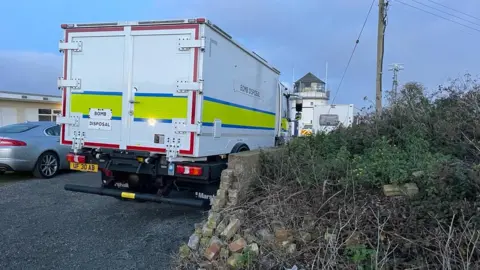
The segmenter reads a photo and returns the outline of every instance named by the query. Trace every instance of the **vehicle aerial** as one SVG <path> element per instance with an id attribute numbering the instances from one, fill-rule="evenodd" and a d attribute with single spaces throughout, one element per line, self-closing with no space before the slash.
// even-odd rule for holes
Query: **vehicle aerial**
<path id="1" fill-rule="evenodd" d="M 227 166 L 228 154 L 279 145 L 290 138 L 289 96 L 279 80 L 280 72 L 259 56 L 241 46 L 219 27 L 204 18 L 196 19 L 115 23 L 68 24 L 62 25 L 65 36 L 58 46 L 64 54 L 64 73 L 57 86 L 63 91 L 63 115 L 57 118 L 57 123 L 61 124 L 61 145 L 72 146 L 72 152 L 67 155 L 71 169 L 90 172 L 101 171 L 102 184 L 99 188 L 76 185 L 65 185 L 66 190 L 130 199 L 196 206 L 204 206 L 215 196 L 221 173 Z M 178 198 L 172 195 L 171 190 L 189 194 Z"/>
<path id="2" fill-rule="evenodd" d="M 70 147 L 59 144 L 60 138 L 60 126 L 54 122 L 40 121 L 38 122 L 28 122 L 8 125 L 0 127 L 0 174 L 7 172 L 22 172 L 29 171 L 33 172 L 34 176 L 40 178 L 53 178 L 60 170 L 69 168 L 69 164 L 64 157 L 70 152 Z"/>

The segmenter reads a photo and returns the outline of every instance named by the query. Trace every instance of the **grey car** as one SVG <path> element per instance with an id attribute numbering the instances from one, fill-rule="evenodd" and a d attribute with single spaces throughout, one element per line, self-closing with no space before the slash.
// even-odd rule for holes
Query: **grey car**
<path id="1" fill-rule="evenodd" d="M 41 122 L 28 122 L 9 125 L 0 127 L 0 175 L 8 171 L 18 172 L 32 171 L 35 177 L 44 178 L 52 178 L 62 169 L 67 169 L 69 165 L 66 156 L 70 150 L 69 146 L 60 145 L 60 126 L 53 122 Z"/>

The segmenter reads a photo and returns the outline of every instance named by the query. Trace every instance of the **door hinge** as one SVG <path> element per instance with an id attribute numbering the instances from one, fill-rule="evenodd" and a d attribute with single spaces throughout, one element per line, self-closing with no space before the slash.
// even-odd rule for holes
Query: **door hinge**
<path id="1" fill-rule="evenodd" d="M 188 124 L 186 123 L 186 119 L 172 119 L 173 127 L 175 135 L 176 134 L 183 134 L 193 132 L 197 134 L 200 134 L 202 125 L 200 123 L 198 124 Z"/>
<path id="2" fill-rule="evenodd" d="M 59 51 L 62 52 L 66 50 L 71 50 L 77 52 L 81 52 L 83 48 L 83 44 L 82 41 L 78 41 L 66 42 L 64 40 L 60 40 L 59 45 Z"/>
<path id="3" fill-rule="evenodd" d="M 176 90 L 177 93 L 185 94 L 189 92 L 190 91 L 199 91 L 201 94 L 203 91 L 203 84 L 200 80 L 200 82 L 193 82 L 181 81 L 177 81 Z"/>
<path id="4" fill-rule="evenodd" d="M 60 89 L 65 87 L 69 87 L 77 89 L 81 88 L 81 80 L 79 79 L 72 79 L 66 80 L 61 77 L 59 77 L 57 83 L 57 87 Z"/>
<path id="5" fill-rule="evenodd" d="M 56 121 L 57 124 L 63 124 L 70 125 L 76 127 L 78 127 L 80 124 L 80 116 L 71 116 L 69 117 L 57 116 Z"/>
<path id="6" fill-rule="evenodd" d="M 205 42 L 204 38 L 198 39 L 199 40 L 194 40 L 187 38 L 180 38 L 178 41 L 178 50 L 181 51 L 187 51 L 191 48 L 199 48 L 203 51 L 205 48 Z"/>

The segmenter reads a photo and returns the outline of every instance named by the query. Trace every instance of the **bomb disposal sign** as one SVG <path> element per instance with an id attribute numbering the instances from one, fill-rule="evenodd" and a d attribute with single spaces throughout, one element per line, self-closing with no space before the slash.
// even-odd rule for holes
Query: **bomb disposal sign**
<path id="1" fill-rule="evenodd" d="M 111 109 L 103 109 L 91 108 L 89 112 L 88 127 L 88 129 L 99 130 L 111 130 L 112 113 Z"/>

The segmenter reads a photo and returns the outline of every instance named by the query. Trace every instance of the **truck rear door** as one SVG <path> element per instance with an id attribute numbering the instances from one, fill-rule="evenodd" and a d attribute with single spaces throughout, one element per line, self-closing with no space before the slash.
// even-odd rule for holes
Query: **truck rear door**
<path id="1" fill-rule="evenodd" d="M 123 27 L 79 28 L 66 29 L 66 39 L 59 45 L 64 48 L 69 47 L 65 50 L 64 77 L 58 86 L 64 86 L 64 95 L 63 112 L 67 118 L 79 116 L 80 120 L 79 125 L 66 125 L 62 130 L 62 143 L 69 144 L 77 140 L 79 131 L 85 133 L 83 137 L 85 146 L 118 148 L 122 141 L 122 131 L 125 125 L 123 119 L 124 97 L 127 86 L 125 67 L 126 63 L 125 33 Z"/>
<path id="2" fill-rule="evenodd" d="M 64 75 L 62 84 L 65 88 L 64 110 L 66 118 L 80 116 L 80 125 L 67 124 L 62 131 L 62 143 L 68 144 L 79 140 L 77 134 L 81 134 L 85 147 L 103 147 L 160 152 L 165 152 L 175 137 L 175 148 L 182 154 L 193 154 L 193 133 L 187 132 L 173 133 L 173 124 L 177 122 L 195 123 L 195 109 L 196 91 L 200 89 L 197 80 L 198 49 L 201 45 L 192 41 L 198 38 L 199 24 L 179 24 L 177 25 L 140 25 L 105 27 L 85 27 L 66 29 L 66 41 L 70 44 L 62 46 L 72 48 L 65 52 L 66 56 Z M 80 50 L 74 50 L 74 43 Z"/>
<path id="3" fill-rule="evenodd" d="M 195 90 L 199 90 L 200 86 L 196 83 L 198 74 L 197 75 L 198 48 L 192 48 L 196 44 L 187 45 L 189 41 L 195 40 L 198 33 L 198 26 L 191 28 L 187 25 L 183 27 L 151 26 L 142 26 L 132 27 L 132 70 L 131 83 L 132 87 L 130 110 L 131 115 L 129 124 L 127 149 L 160 152 L 166 151 L 169 145 L 174 145 L 176 149 L 185 154 L 193 154 L 193 136 L 189 133 L 174 133 L 174 125 L 178 123 L 181 125 L 194 123 L 196 103 L 196 95 Z"/>

